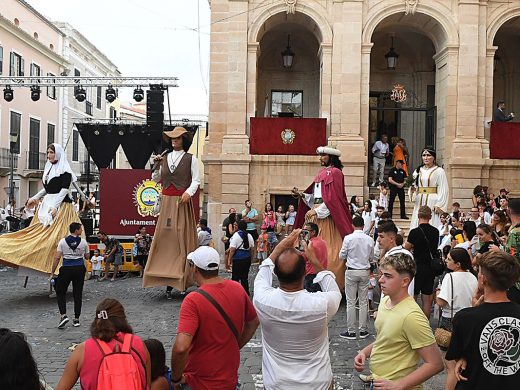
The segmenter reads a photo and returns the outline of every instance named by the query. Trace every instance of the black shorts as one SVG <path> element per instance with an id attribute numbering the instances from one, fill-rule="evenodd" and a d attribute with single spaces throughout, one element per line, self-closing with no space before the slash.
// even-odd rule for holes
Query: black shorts
<path id="1" fill-rule="evenodd" d="M 246 230 L 246 232 L 250 234 L 255 242 L 256 242 L 259 236 L 257 230 L 255 229 L 253 230 Z"/>
<path id="2" fill-rule="evenodd" d="M 417 271 L 415 276 L 414 287 L 414 295 L 422 294 L 429 295 L 433 294 L 435 277 L 429 265 L 425 265 L 417 264 Z"/>

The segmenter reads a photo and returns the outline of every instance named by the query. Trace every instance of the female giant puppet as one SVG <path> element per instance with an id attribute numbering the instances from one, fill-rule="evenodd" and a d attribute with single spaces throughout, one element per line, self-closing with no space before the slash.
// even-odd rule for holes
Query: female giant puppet
<path id="1" fill-rule="evenodd" d="M 448 202 L 449 191 L 447 178 L 444 169 L 436 164 L 436 151 L 425 147 L 422 152 L 422 156 L 423 164 L 416 169 L 413 174 L 414 180 L 414 187 L 417 191 L 413 213 L 410 226 L 410 230 L 418 226 L 418 210 L 421 206 L 425 205 L 429 206 L 432 211 L 432 217 L 430 224 L 436 227 L 440 225 L 440 215 L 448 210 L 449 203 Z"/>
<path id="2" fill-rule="evenodd" d="M 188 285 L 187 255 L 197 248 L 197 237 L 195 217 L 191 198 L 196 192 L 200 184 L 198 160 L 192 155 L 186 152 L 190 145 L 189 135 L 184 127 L 175 127 L 172 131 L 164 132 L 164 137 L 171 143 L 173 150 L 164 157 L 157 156 L 153 159 L 158 162 L 158 169 L 152 173 L 152 179 L 157 182 L 161 182 L 163 188 L 161 198 L 160 212 L 155 232 L 144 273 L 143 287 L 162 286 L 170 286 L 184 292 Z"/>
<path id="3" fill-rule="evenodd" d="M 320 237 L 328 243 L 328 269 L 334 272 L 339 288 L 344 289 L 345 262 L 339 259 L 339 253 L 345 236 L 353 232 L 352 219 L 348 202 L 345 191 L 344 178 L 342 171 L 343 166 L 339 158 L 342 154 L 339 150 L 329 147 L 319 147 L 316 152 L 320 155 L 320 162 L 323 167 L 316 175 L 313 182 L 303 193 L 299 193 L 297 189 L 293 189 L 294 194 L 300 196 L 295 227 L 302 227 L 305 221 L 315 222 L 319 226 Z"/>
<path id="4" fill-rule="evenodd" d="M 72 201 L 68 188 L 77 180 L 69 164 L 64 149 L 58 144 L 54 143 L 47 147 L 47 159 L 42 179 L 44 188 L 28 200 L 27 207 L 31 208 L 43 198 L 31 223 L 27 228 L 0 236 L 0 262 L 19 269 L 21 274 L 29 274 L 28 270 L 38 271 L 50 275 L 58 241 L 69 234 L 69 227 L 72 222 L 81 222 L 73 208 Z"/>

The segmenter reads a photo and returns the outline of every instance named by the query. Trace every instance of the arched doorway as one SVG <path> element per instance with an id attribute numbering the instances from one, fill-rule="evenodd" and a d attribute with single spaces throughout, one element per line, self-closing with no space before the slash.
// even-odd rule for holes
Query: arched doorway
<path id="1" fill-rule="evenodd" d="M 259 49 L 257 54 L 256 73 L 256 117 L 269 117 L 288 116 L 314 118 L 319 117 L 321 112 L 321 58 L 320 54 L 321 32 L 314 20 L 302 13 L 288 14 L 284 12 L 272 16 L 264 24 L 258 36 Z M 294 55 L 290 68 L 284 65 L 282 53 L 288 46 Z"/>
<path id="2" fill-rule="evenodd" d="M 370 147 L 384 133 L 391 137 L 400 137 L 406 140 L 410 154 L 408 164 L 412 169 L 421 163 L 420 153 L 424 146 L 435 147 L 441 158 L 444 150 L 445 124 L 444 120 L 446 108 L 444 99 L 446 84 L 446 76 L 438 68 L 439 53 L 443 52 L 447 44 L 447 34 L 439 22 L 430 16 L 416 11 L 415 15 L 406 15 L 402 13 L 395 13 L 383 19 L 374 30 L 371 39 L 373 46 L 370 53 L 369 114 L 368 142 Z M 402 102 L 396 102 L 391 99 L 391 92 L 396 84 L 402 85 L 407 92 L 407 99 Z M 386 57 L 392 46 L 398 55 L 395 69 L 390 68 Z"/>
<path id="3" fill-rule="evenodd" d="M 520 70 L 518 66 L 520 62 L 520 16 L 517 16 L 504 23 L 498 30 L 493 41 L 493 45 L 497 47 L 494 58 L 493 87 L 493 102 L 492 113 L 498 101 L 504 101 L 506 104 L 506 113 L 513 112 L 518 116 L 513 120 L 518 121 L 520 117 L 520 91 L 518 87 L 520 84 Z"/>

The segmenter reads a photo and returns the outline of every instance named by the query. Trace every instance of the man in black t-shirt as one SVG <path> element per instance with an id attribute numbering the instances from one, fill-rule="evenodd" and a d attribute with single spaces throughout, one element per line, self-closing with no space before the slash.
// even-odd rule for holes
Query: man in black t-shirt
<path id="1" fill-rule="evenodd" d="M 434 280 L 435 276 L 431 267 L 431 258 L 436 254 L 439 241 L 439 230 L 429 224 L 432 214 L 430 207 L 426 206 L 421 206 L 418 211 L 419 226 L 410 231 L 404 247 L 413 252 L 414 260 L 416 261 L 417 269 L 415 277 L 415 282 L 414 293 L 415 297 L 421 293 L 422 309 L 428 319 L 430 315 L 433 301 Z"/>
<path id="2" fill-rule="evenodd" d="M 388 211 L 392 216 L 393 209 L 393 205 L 395 200 L 396 194 L 399 198 L 400 206 L 400 217 L 403 219 L 409 219 L 406 215 L 405 206 L 405 192 L 404 190 L 405 180 L 407 176 L 406 172 L 402 169 L 404 161 L 400 160 L 396 160 L 396 166 L 390 170 L 389 175 L 389 184 L 390 194 L 388 207 Z"/>
<path id="3" fill-rule="evenodd" d="M 458 381 L 456 389 L 488 390 L 493 388 L 500 389 L 511 389 L 518 388 L 520 381 L 520 305 L 510 301 L 507 297 L 507 291 L 520 276 L 520 266 L 514 257 L 502 251 L 490 251 L 483 255 L 479 260 L 478 288 L 475 298 L 475 307 L 465 308 L 456 313 L 453 319 L 453 331 L 450 345 L 446 355 L 446 360 L 456 360 L 455 375 Z"/>

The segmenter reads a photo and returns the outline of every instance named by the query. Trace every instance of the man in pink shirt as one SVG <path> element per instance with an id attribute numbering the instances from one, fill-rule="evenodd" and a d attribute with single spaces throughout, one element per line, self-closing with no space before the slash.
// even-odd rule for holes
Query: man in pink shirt
<path id="1" fill-rule="evenodd" d="M 327 270 L 328 260 L 327 261 L 328 254 L 328 248 L 327 244 L 325 240 L 318 236 L 319 230 L 317 224 L 311 222 L 307 222 L 304 227 L 304 231 L 308 231 L 309 237 L 309 241 L 314 249 L 317 258 L 323 267 Z M 304 285 L 305 290 L 310 292 L 314 292 L 321 291 L 320 285 L 314 282 L 317 272 L 309 261 L 304 255 L 306 262 Z"/>

